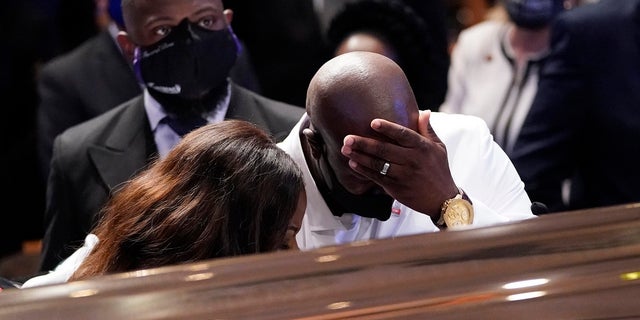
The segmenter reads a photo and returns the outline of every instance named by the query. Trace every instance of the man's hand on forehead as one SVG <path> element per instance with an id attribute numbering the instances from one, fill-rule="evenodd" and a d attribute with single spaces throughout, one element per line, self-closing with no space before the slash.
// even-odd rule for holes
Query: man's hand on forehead
<path id="1" fill-rule="evenodd" d="M 371 123 L 371 128 L 389 140 L 385 141 L 354 135 L 346 135 L 341 151 L 343 155 L 349 158 L 349 164 L 352 169 L 375 182 L 394 198 L 417 211 L 430 214 L 437 214 L 441 204 L 457 190 L 449 169 L 446 148 L 435 133 L 429 124 L 430 112 L 422 112 L 420 116 L 419 132 L 382 119 L 374 119 Z"/>

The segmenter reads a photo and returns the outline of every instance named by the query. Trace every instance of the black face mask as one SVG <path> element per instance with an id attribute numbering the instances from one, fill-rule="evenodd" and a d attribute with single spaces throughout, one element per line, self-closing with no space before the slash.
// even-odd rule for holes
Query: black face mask
<path id="1" fill-rule="evenodd" d="M 180 115 L 193 113 L 198 114 L 209 111 L 214 108 L 219 97 L 226 92 L 227 78 L 231 69 L 235 63 L 239 52 L 239 45 L 235 36 L 230 27 L 215 31 L 205 29 L 189 21 L 185 18 L 181 23 L 172 29 L 169 35 L 152 45 L 137 48 L 134 63 L 134 67 L 140 80 L 144 83 L 153 97 L 160 102 L 167 112 Z"/>
<path id="2" fill-rule="evenodd" d="M 528 29 L 537 30 L 549 25 L 554 18 L 561 12 L 564 10 L 563 0 L 504 0 L 505 8 L 510 18 L 517 26 Z"/>
<path id="3" fill-rule="evenodd" d="M 334 216 L 342 216 L 343 213 L 353 213 L 363 217 L 373 218 L 384 221 L 388 220 L 391 214 L 392 206 L 394 199 L 382 191 L 378 192 L 373 192 L 360 195 L 355 195 L 347 191 L 338 181 L 334 171 L 327 162 L 319 159 L 317 164 L 322 170 L 324 178 L 324 182 L 317 182 L 318 187 Z"/>

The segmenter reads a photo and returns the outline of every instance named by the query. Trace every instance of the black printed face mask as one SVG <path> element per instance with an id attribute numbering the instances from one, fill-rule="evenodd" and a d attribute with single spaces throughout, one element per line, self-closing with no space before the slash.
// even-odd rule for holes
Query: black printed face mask
<path id="1" fill-rule="evenodd" d="M 394 200 L 393 198 L 380 190 L 373 190 L 367 193 L 359 195 L 352 194 L 343 187 L 339 182 L 335 173 L 326 160 L 319 160 L 319 166 L 324 171 L 325 181 L 317 181 L 317 186 L 322 195 L 332 212 L 334 216 L 341 216 L 345 213 L 352 213 L 364 217 L 374 218 L 382 221 L 386 221 L 390 218 L 392 207 Z"/>
<path id="2" fill-rule="evenodd" d="M 227 78 L 231 69 L 235 63 L 239 52 L 239 43 L 230 27 L 214 31 L 205 29 L 184 19 L 181 23 L 172 29 L 169 35 L 154 44 L 137 48 L 134 65 L 138 77 L 148 89 L 150 94 L 169 112 L 180 114 L 187 112 L 205 112 L 215 107 L 216 100 L 222 92 L 226 92 Z"/>

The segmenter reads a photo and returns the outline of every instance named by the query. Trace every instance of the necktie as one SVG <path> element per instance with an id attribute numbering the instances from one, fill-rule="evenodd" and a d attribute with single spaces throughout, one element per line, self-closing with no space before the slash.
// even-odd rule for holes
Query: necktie
<path id="1" fill-rule="evenodd" d="M 166 124 L 170 126 L 172 130 L 182 137 L 183 136 L 191 131 L 200 127 L 208 123 L 207 121 L 201 117 L 197 116 L 192 116 L 174 117 L 167 116 L 163 120 Z"/>

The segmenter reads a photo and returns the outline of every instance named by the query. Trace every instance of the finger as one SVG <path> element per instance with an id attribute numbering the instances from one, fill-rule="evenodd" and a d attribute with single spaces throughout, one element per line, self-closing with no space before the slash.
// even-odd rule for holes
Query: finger
<path id="1" fill-rule="evenodd" d="M 358 150 L 353 148 L 353 145 L 349 143 L 355 139 L 351 140 L 345 139 L 345 144 L 341 149 L 342 154 L 347 157 L 353 162 L 355 162 L 358 166 L 362 166 L 370 170 L 375 172 L 379 172 L 384 166 L 385 162 L 393 162 L 389 159 L 383 158 L 379 155 L 373 155 L 361 152 Z"/>
<path id="2" fill-rule="evenodd" d="M 369 168 L 360 164 L 353 160 L 349 160 L 349 164 L 350 168 L 365 177 L 378 184 L 379 185 L 384 185 L 387 181 L 391 181 L 393 178 L 393 172 L 395 167 L 391 162 L 388 168 L 385 175 L 381 174 L 383 166 L 376 170 Z"/>
<path id="3" fill-rule="evenodd" d="M 420 134 L 408 128 L 392 122 L 382 119 L 374 119 L 371 123 L 371 128 L 380 134 L 390 139 L 398 144 L 398 145 L 406 147 L 413 147 L 419 144 L 421 140 Z"/>
<path id="4" fill-rule="evenodd" d="M 418 130 L 419 134 L 435 142 L 440 143 L 441 141 L 433 129 L 430 122 L 431 110 L 423 110 L 425 111 L 420 111 L 418 123 Z"/>
<path id="5" fill-rule="evenodd" d="M 401 147 L 391 143 L 354 135 L 347 135 L 343 141 L 343 145 L 341 151 L 343 155 L 363 165 L 372 170 L 380 170 L 385 162 L 402 163 L 406 160 L 406 148 Z"/>
<path id="6" fill-rule="evenodd" d="M 424 111 L 420 111 L 419 115 L 418 126 L 419 133 L 424 136 L 427 137 L 430 133 L 429 129 L 430 125 L 430 120 L 431 112 L 430 110 L 426 110 Z"/>

